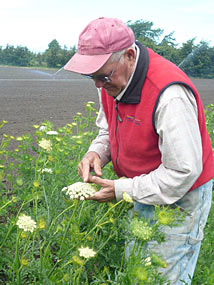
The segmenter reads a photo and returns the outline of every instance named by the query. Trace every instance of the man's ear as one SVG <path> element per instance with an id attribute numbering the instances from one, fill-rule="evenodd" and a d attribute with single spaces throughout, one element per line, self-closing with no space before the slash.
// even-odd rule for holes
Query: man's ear
<path id="1" fill-rule="evenodd" d="M 135 52 L 133 48 L 128 48 L 125 53 L 125 56 L 128 61 L 135 61 L 136 56 Z"/>

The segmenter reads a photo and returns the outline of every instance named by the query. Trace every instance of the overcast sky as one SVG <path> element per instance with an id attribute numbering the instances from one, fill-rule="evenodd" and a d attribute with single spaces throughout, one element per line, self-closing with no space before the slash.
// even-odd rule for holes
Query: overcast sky
<path id="1" fill-rule="evenodd" d="M 80 1 L 76 0 L 0 0 L 0 46 L 4 47 L 8 44 L 16 46 L 19 45 L 28 47 L 31 51 L 42 52 L 48 48 L 48 44 L 55 38 L 63 48 L 65 46 L 70 47 L 77 45 L 79 34 L 88 23 L 92 20 L 102 16 L 107 17 L 116 17 L 126 22 L 129 20 L 135 21 L 141 19 L 153 22 L 155 28 L 159 28 L 163 29 L 165 35 L 174 31 L 174 36 L 178 44 L 196 37 L 196 43 L 202 40 L 208 41 L 214 47 L 214 0 L 130 0 L 84 0 Z"/>

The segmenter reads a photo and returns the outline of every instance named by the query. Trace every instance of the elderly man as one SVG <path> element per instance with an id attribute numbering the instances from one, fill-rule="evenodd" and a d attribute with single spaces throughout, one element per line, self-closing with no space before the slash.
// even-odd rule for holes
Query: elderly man
<path id="1" fill-rule="evenodd" d="M 95 194 L 91 199 L 101 202 L 106 202 L 115 198 L 120 201 L 123 192 L 127 192 L 134 201 L 134 209 L 144 216 L 152 215 L 155 204 L 166 205 L 176 205 L 187 210 L 189 214 L 181 226 L 169 229 L 166 234 L 166 241 L 155 249 L 165 260 L 168 266 L 161 272 L 174 284 L 183 284 L 180 280 L 191 283 L 189 276 L 193 277 L 203 235 L 203 229 L 206 223 L 212 199 L 212 178 L 214 174 L 214 162 L 211 144 L 206 128 L 203 108 L 199 94 L 190 79 L 176 66 L 140 43 L 135 41 L 133 31 L 119 20 L 110 18 L 99 18 L 89 23 L 79 36 L 78 51 L 65 66 L 66 70 L 82 74 L 93 80 L 98 90 L 100 101 L 100 108 L 97 120 L 97 125 L 100 129 L 97 137 L 92 143 L 88 151 L 79 164 L 78 172 L 83 181 L 94 183 L 102 186 L 100 191 Z M 110 180 L 101 178 L 102 174 L 102 169 L 111 159 L 117 176 L 125 179 Z M 95 171 L 95 175 L 91 176 L 91 170 Z"/>

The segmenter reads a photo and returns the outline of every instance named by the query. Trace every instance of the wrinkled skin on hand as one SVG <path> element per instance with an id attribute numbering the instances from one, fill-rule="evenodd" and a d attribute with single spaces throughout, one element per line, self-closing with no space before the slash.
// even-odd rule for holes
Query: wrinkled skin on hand
<path id="1" fill-rule="evenodd" d="M 110 201 L 115 198 L 115 194 L 114 181 L 112 180 L 104 179 L 100 178 L 102 175 L 101 161 L 99 155 L 95 152 L 88 152 L 84 157 L 78 166 L 78 174 L 84 182 L 97 184 L 97 185 L 101 186 L 101 189 L 92 196 L 87 199 L 94 200 L 101 203 Z M 91 171 L 94 171 L 95 175 L 93 176 L 91 175 Z"/>

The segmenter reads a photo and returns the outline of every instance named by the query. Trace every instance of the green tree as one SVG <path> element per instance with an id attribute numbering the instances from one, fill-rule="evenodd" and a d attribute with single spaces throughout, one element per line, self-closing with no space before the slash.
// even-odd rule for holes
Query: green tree
<path id="1" fill-rule="evenodd" d="M 153 22 L 147 21 L 145 21 L 141 19 L 134 22 L 133 23 L 130 19 L 127 23 L 128 26 L 133 30 L 135 37 L 135 39 L 140 41 L 141 42 L 148 40 L 148 39 L 157 44 L 161 35 L 162 35 L 163 31 L 163 30 L 159 28 L 157 29 L 153 29 Z"/>
<path id="2" fill-rule="evenodd" d="M 164 37 L 161 42 L 157 45 L 155 46 L 154 51 L 161 55 L 162 56 L 176 64 L 180 63 L 179 62 L 179 56 L 177 48 L 177 43 L 176 45 L 175 39 L 173 36 L 174 32 L 172 32 L 169 34 L 164 36 Z"/>
<path id="3" fill-rule="evenodd" d="M 54 39 L 48 44 L 48 48 L 45 52 L 44 54 L 44 58 L 47 63 L 48 67 L 59 67 L 62 57 L 61 47 L 56 39 Z"/>
<path id="4" fill-rule="evenodd" d="M 27 47 L 26 47 L 19 46 L 14 49 L 14 65 L 21 66 L 29 66 L 33 56 L 33 53 L 29 51 Z"/>
<path id="5" fill-rule="evenodd" d="M 3 64 L 19 66 L 29 66 L 31 61 L 33 57 L 33 53 L 29 51 L 27 47 L 17 46 L 16 48 L 12 45 L 7 45 L 6 48 L 1 50 L 0 63 Z"/>
<path id="6" fill-rule="evenodd" d="M 179 66 L 182 67 L 185 63 L 186 65 L 187 61 L 191 60 L 192 56 L 194 56 L 194 50 L 197 49 L 197 46 L 194 44 L 195 38 L 193 38 L 187 41 L 188 42 L 182 43 L 181 49 L 180 47 L 179 51 L 179 59 L 180 61 Z"/>
<path id="7" fill-rule="evenodd" d="M 60 61 L 61 66 L 64 66 L 76 52 L 76 48 L 74 45 L 73 47 L 69 49 L 65 46 L 64 47 L 61 51 L 61 63 Z"/>
<path id="8" fill-rule="evenodd" d="M 209 45 L 206 41 L 201 41 L 198 45 L 194 45 L 194 39 L 187 41 L 187 43 L 183 44 L 183 46 L 180 51 L 180 55 L 181 53 L 183 59 L 179 65 L 179 67 L 183 69 L 188 75 L 193 77 L 208 78 L 213 78 L 214 76 L 214 48 L 209 47 Z"/>
<path id="9" fill-rule="evenodd" d="M 73 55 L 76 51 L 76 50 L 75 46 L 69 50 L 65 45 L 63 49 L 62 49 L 57 40 L 55 39 L 51 41 L 48 46 L 48 49 L 44 52 L 43 57 L 46 62 L 48 67 L 56 67 L 58 68 L 63 66 Z"/>

